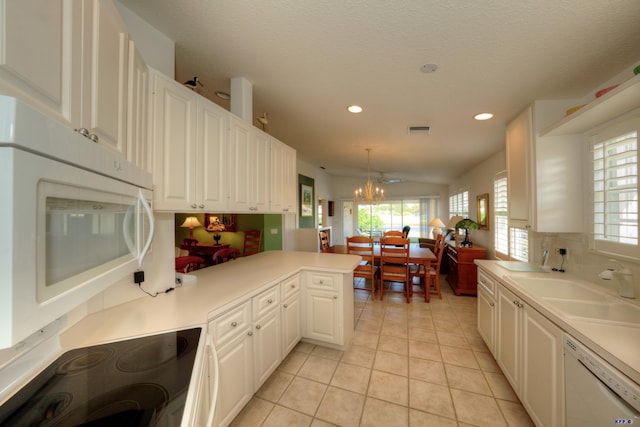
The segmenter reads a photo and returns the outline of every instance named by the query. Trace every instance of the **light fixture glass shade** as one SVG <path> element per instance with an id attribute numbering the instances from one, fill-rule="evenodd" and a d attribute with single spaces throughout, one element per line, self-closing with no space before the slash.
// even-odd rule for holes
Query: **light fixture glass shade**
<path id="1" fill-rule="evenodd" d="M 371 181 L 370 174 L 370 155 L 371 149 L 367 148 L 366 150 L 368 154 L 367 167 L 367 174 L 368 178 L 366 183 L 364 189 L 361 187 L 355 190 L 355 196 L 354 198 L 356 202 L 360 202 L 368 204 L 375 204 L 384 200 L 384 189 L 377 186 L 374 188 L 373 182 Z"/>
<path id="2" fill-rule="evenodd" d="M 190 216 L 192 217 L 187 217 L 180 227 L 190 228 L 192 229 L 196 227 L 201 227 L 202 225 L 199 221 L 196 216 Z"/>
<path id="3" fill-rule="evenodd" d="M 446 226 L 447 229 L 455 229 L 458 222 L 464 219 L 462 216 L 456 215 L 451 217 Z"/>

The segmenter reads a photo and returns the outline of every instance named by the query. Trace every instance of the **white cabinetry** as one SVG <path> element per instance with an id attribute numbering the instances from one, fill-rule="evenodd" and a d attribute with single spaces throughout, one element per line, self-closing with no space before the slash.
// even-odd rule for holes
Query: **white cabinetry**
<path id="1" fill-rule="evenodd" d="M 233 175 L 230 187 L 231 191 L 230 207 L 233 212 L 241 212 L 260 213 L 269 211 L 268 203 L 270 196 L 270 165 L 271 159 L 270 155 L 271 141 L 270 137 L 253 126 L 237 117 L 232 116 L 231 121 L 230 146 L 230 156 Z"/>
<path id="2" fill-rule="evenodd" d="M 148 138 L 149 69 L 142 57 L 135 47 L 134 41 L 129 41 L 129 57 L 127 115 L 127 160 L 152 174 L 151 144 Z"/>
<path id="3" fill-rule="evenodd" d="M 332 274 L 317 272 L 308 272 L 306 277 L 304 314 L 305 312 L 304 337 L 312 340 L 316 340 L 328 343 L 338 344 L 342 344 L 343 321 L 342 312 L 342 288 L 339 276 Z"/>
<path id="4" fill-rule="evenodd" d="M 282 336 L 280 302 L 280 290 L 279 286 L 274 286 L 252 299 L 254 326 L 254 357 L 255 375 L 254 388 L 257 389 L 263 384 L 282 361 Z"/>
<path id="5" fill-rule="evenodd" d="M 488 347 L 491 353 L 495 355 L 496 331 L 496 314 L 495 291 L 495 281 L 481 271 L 478 271 L 477 302 L 478 302 L 477 313 L 477 323 L 478 331 Z"/>
<path id="6" fill-rule="evenodd" d="M 497 323 L 496 360 L 534 422 L 541 426 L 560 426 L 564 424 L 563 399 L 564 395 L 562 349 L 562 331 L 555 325 L 524 302 L 517 296 L 502 285 L 498 285 L 497 298 Z"/>
<path id="7" fill-rule="evenodd" d="M 283 355 L 288 354 L 297 344 L 301 340 L 302 336 L 301 317 L 300 276 L 297 274 L 281 282 L 281 293 L 283 301 L 282 306 L 282 320 L 283 330 L 282 334 L 283 342 Z"/>
<path id="8" fill-rule="evenodd" d="M 154 154 L 155 204 L 154 209 L 185 212 L 198 211 L 225 211 L 228 206 L 227 166 L 228 124 L 229 115 L 225 110 L 199 96 L 175 81 L 154 71 Z"/>
<path id="9" fill-rule="evenodd" d="M 540 232 L 583 232 L 583 209 L 582 200 L 583 190 L 582 165 L 584 140 L 576 135 L 566 135 L 559 137 L 538 137 L 539 130 L 555 117 L 571 105 L 571 101 L 536 101 L 532 106 L 528 107 L 508 124 L 506 130 L 506 153 L 508 182 L 509 226 Z"/>
<path id="10" fill-rule="evenodd" d="M 0 71 L 2 92 L 23 99 L 36 107 L 53 114 L 72 127 L 87 129 L 88 133 L 98 137 L 100 143 L 126 155 L 126 136 L 128 64 L 129 41 L 126 27 L 113 3 L 107 0 L 62 1 L 34 0 L 9 1 L 3 0 L 0 4 L 4 24 L 0 33 L 1 56 Z"/>
<path id="11" fill-rule="evenodd" d="M 296 209 L 296 185 L 297 181 L 296 164 L 296 151 L 279 141 L 272 138 L 271 143 L 271 197 L 270 210 L 275 213 L 281 212 L 286 213 L 293 213 Z"/>

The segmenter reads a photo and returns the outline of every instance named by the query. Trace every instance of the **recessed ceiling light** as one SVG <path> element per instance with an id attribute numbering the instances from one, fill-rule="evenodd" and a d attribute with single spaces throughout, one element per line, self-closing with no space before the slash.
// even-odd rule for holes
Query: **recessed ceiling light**
<path id="1" fill-rule="evenodd" d="M 216 93 L 215 91 L 215 95 L 220 98 L 226 100 L 230 100 L 230 95 L 227 93 L 221 91 L 217 91 Z"/>
<path id="2" fill-rule="evenodd" d="M 488 120 L 492 118 L 494 114 L 490 113 L 479 113 L 474 116 L 474 119 L 480 121 Z"/>
<path id="3" fill-rule="evenodd" d="M 438 67 L 437 64 L 427 63 L 429 64 L 424 64 L 424 65 L 420 67 L 420 71 L 424 73 L 432 73 L 436 71 Z"/>
<path id="4" fill-rule="evenodd" d="M 357 105 L 351 105 L 347 107 L 347 109 L 349 112 L 357 114 L 363 111 L 363 109 L 361 106 Z"/>

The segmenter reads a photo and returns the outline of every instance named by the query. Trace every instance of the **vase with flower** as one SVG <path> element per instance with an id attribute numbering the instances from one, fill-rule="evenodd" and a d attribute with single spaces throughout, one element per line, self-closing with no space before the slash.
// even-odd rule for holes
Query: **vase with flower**
<path id="1" fill-rule="evenodd" d="M 215 242 L 215 245 L 219 245 L 219 242 L 221 238 L 220 232 L 225 230 L 225 226 L 221 222 L 218 217 L 212 215 L 209 219 L 210 221 L 206 229 L 210 232 L 213 232 L 213 238 Z"/>

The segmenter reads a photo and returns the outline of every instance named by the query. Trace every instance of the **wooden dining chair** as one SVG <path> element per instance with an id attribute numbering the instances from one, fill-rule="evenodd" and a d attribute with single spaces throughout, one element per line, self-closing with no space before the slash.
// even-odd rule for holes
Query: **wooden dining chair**
<path id="1" fill-rule="evenodd" d="M 327 252 L 329 249 L 329 237 L 327 232 L 325 231 L 321 231 L 319 232 L 319 236 L 320 248 L 321 252 Z"/>
<path id="2" fill-rule="evenodd" d="M 363 260 L 354 270 L 354 289 L 366 289 L 366 280 L 370 280 L 371 286 L 370 290 L 372 301 L 375 297 L 376 277 L 378 273 L 378 268 L 374 262 L 374 240 L 365 236 L 346 237 L 347 249 L 347 253 L 361 256 Z M 363 288 L 356 285 L 358 277 L 365 279 L 365 287 Z"/>
<path id="3" fill-rule="evenodd" d="M 220 249 L 214 253 L 212 257 L 213 259 L 213 264 L 220 264 L 229 261 L 237 259 L 238 256 L 240 256 L 240 250 L 236 248 L 229 247 L 229 248 Z"/>
<path id="4" fill-rule="evenodd" d="M 383 233 L 383 237 L 400 237 L 404 238 L 403 232 L 398 230 L 388 230 Z"/>
<path id="5" fill-rule="evenodd" d="M 404 293 L 408 304 L 410 301 L 410 289 L 409 285 L 410 281 L 409 265 L 408 261 L 410 248 L 409 240 L 401 237 L 384 237 L 380 239 L 380 276 L 379 280 L 380 286 L 380 299 L 382 300 L 385 292 Z M 388 289 L 385 289 L 384 281 L 403 283 L 403 289 L 399 291 L 394 289 L 391 283 Z"/>
<path id="6" fill-rule="evenodd" d="M 254 255 L 260 252 L 262 231 L 258 230 L 248 230 L 244 232 L 243 256 L 247 256 Z"/>
<path id="7" fill-rule="evenodd" d="M 432 293 L 442 299 L 440 288 L 439 279 L 440 267 L 442 263 L 442 257 L 444 252 L 445 240 L 445 236 L 441 234 L 437 236 L 433 251 L 436 258 L 435 262 L 430 263 L 430 267 L 428 273 L 424 264 L 410 264 L 410 294 L 424 294 L 425 302 L 430 302 L 430 297 Z M 414 278 L 419 278 L 419 283 L 415 283 Z"/>

